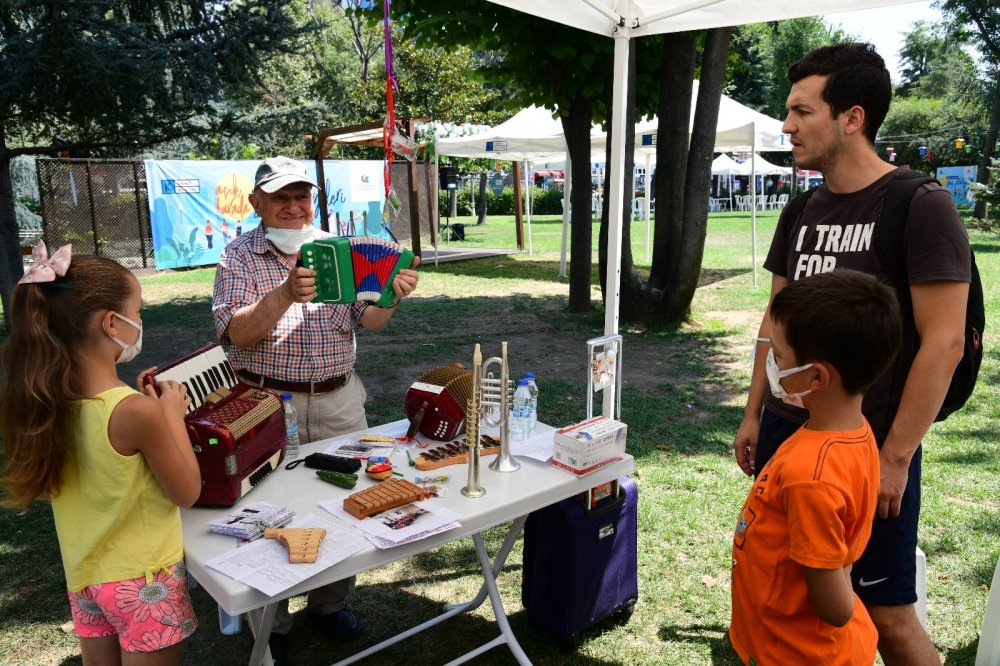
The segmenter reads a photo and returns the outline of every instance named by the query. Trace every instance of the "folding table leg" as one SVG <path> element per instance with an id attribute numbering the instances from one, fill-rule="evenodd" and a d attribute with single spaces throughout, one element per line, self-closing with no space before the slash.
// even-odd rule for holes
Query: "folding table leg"
<path id="1" fill-rule="evenodd" d="M 484 582 L 487 589 L 497 622 L 501 631 L 500 636 L 459 658 L 450 662 L 445 666 L 454 666 L 465 662 L 505 642 L 520 666 L 531 666 L 531 662 L 528 658 L 519 644 L 510 627 L 497 586 L 491 563 L 483 541 L 481 533 L 476 533 L 473 538 L 480 564 L 484 577 Z"/>
<path id="2" fill-rule="evenodd" d="M 278 603 L 271 603 L 260 609 L 256 609 L 248 612 L 248 623 L 255 638 L 254 644 L 250 659 L 249 666 L 273 666 L 273 662 L 268 645 L 268 641 L 275 618 Z"/>
<path id="3" fill-rule="evenodd" d="M 501 546 L 494 558 L 491 569 L 494 579 L 498 576 L 514 544 L 522 532 L 527 517 L 526 515 L 517 518 L 513 521 Z M 488 593 L 485 579 L 483 584 L 475 597 L 469 601 L 456 604 L 445 604 L 445 610 L 450 610 L 461 607 L 464 611 L 471 611 L 476 609 L 486 600 Z"/>

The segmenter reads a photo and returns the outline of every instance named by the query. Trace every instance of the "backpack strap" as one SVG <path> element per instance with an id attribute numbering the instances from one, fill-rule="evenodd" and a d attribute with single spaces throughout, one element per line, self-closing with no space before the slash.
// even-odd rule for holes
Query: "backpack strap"
<path id="1" fill-rule="evenodd" d="M 876 242 L 875 247 L 877 257 L 889 275 L 893 283 L 905 297 L 908 292 L 908 284 L 903 240 L 905 227 L 912 199 L 917 189 L 930 182 L 936 182 L 935 178 L 913 170 L 907 170 L 894 175 L 876 215 L 875 230 Z"/>
<path id="2" fill-rule="evenodd" d="M 782 230 L 786 248 L 786 252 L 792 237 L 795 226 L 803 214 L 808 201 L 811 195 L 815 192 L 817 188 L 813 188 L 805 191 L 799 194 L 786 205 L 782 212 L 781 218 L 786 221 Z"/>

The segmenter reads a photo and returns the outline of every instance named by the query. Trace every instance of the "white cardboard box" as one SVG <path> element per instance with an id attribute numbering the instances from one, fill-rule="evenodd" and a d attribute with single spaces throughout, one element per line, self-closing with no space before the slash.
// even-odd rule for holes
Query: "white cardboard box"
<path id="1" fill-rule="evenodd" d="M 554 465 L 579 476 L 584 475 L 624 457 L 626 446 L 627 425 L 619 421 L 603 416 L 599 416 L 556 431 L 554 438 L 553 456 L 552 461 Z"/>

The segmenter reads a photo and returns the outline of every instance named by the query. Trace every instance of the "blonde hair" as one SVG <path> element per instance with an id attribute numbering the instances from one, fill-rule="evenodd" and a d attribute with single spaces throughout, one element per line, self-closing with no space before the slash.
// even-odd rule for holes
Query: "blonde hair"
<path id="1" fill-rule="evenodd" d="M 114 260 L 90 256 L 74 256 L 65 276 L 53 282 L 16 285 L 11 298 L 11 332 L 3 353 L 6 382 L 0 397 L 0 433 L 3 437 L 5 460 L 2 479 L 8 493 L 2 504 L 21 508 L 35 499 L 58 494 L 62 481 L 61 473 L 73 447 L 74 402 L 84 397 L 74 392 L 72 380 L 75 371 L 72 352 L 88 342 L 90 333 L 87 328 L 96 313 L 121 309 L 132 292 L 134 276 Z"/>

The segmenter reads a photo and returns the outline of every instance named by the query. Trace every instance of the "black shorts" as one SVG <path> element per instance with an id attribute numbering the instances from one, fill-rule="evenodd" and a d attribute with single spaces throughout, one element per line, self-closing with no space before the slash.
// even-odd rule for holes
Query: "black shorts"
<path id="1" fill-rule="evenodd" d="M 916 555 L 918 524 L 920 508 L 920 490 L 922 447 L 918 446 L 911 460 L 906 488 L 902 499 L 899 517 L 885 519 L 875 518 L 869 542 L 860 559 L 854 564 L 851 574 L 854 590 L 865 605 L 908 605 L 917 602 L 916 583 Z M 755 470 L 761 470 L 785 440 L 801 426 L 784 419 L 765 408 L 762 413 L 755 458 Z"/>

